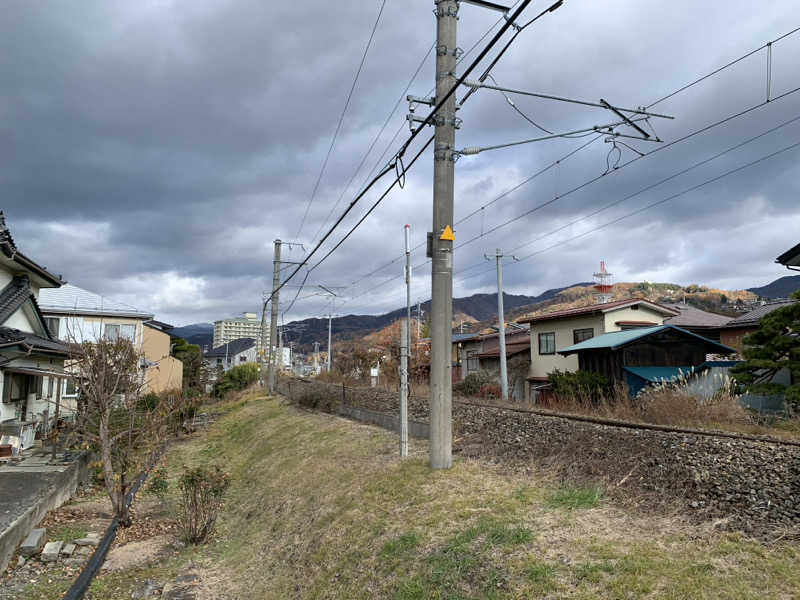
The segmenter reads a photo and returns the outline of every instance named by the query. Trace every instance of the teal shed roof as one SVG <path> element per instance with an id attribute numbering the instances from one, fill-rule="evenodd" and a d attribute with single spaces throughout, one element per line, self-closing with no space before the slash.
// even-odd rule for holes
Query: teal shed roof
<path id="1" fill-rule="evenodd" d="M 602 349 L 615 350 L 638 340 L 666 330 L 676 331 L 688 337 L 692 337 L 701 340 L 718 352 L 724 354 L 735 353 L 733 349 L 688 331 L 672 325 L 658 325 L 660 326 L 647 327 L 607 333 L 591 338 L 558 351 L 561 355 L 567 355 L 587 350 L 593 350 Z"/>

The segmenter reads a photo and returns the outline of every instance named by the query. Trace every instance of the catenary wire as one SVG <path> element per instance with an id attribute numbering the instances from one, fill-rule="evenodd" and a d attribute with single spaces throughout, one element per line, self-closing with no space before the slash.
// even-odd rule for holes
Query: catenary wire
<path id="1" fill-rule="evenodd" d="M 800 114 L 745 140 L 676 172 L 623 197 L 609 203 L 550 231 L 510 249 L 508 253 L 513 253 L 525 247 L 533 244 L 609 209 L 655 188 L 663 184 L 711 162 L 742 147 L 792 124 L 800 120 Z M 461 270 L 460 274 L 479 266 L 483 266 L 483 262 L 474 264 Z M 471 274 L 468 278 L 476 276 Z"/>
<path id="2" fill-rule="evenodd" d="M 659 99 L 647 106 L 649 108 L 675 95 L 728 68 L 738 63 L 759 50 L 764 48 L 767 45 L 765 45 L 755 50 L 747 53 L 741 57 L 730 62 L 702 77 L 697 79 L 690 83 Z M 735 118 L 759 107 L 758 104 L 756 107 L 752 107 L 735 115 L 726 118 L 718 122 L 696 131 L 688 136 L 684 136 L 680 141 L 703 132 L 711 128 Z M 799 27 L 773 40 L 774 43 L 783 39 L 795 33 L 800 30 L 800 27 Z M 639 156 L 625 163 L 613 172 L 643 157 Z M 772 99 L 773 101 L 781 97 L 784 97 L 797 91 L 797 89 L 788 92 L 776 98 Z M 397 279 L 397 277 L 393 277 L 378 285 L 381 286 L 390 281 Z M 668 146 L 664 146 L 652 151 L 654 152 L 663 149 Z M 677 141 L 669 143 L 669 146 L 677 142 Z M 365 294 L 360 294 L 353 298 L 362 296 Z M 463 103 L 466 99 L 466 96 L 461 102 Z M 590 184 L 588 182 L 581 187 Z M 416 247 L 421 247 L 424 243 Z M 391 262 L 396 262 L 399 258 Z M 598 177 L 591 181 L 599 179 Z M 423 265 L 418 265 L 416 268 Z M 504 51 L 508 46 L 502 50 Z M 494 62 L 490 67 L 494 65 Z M 543 11 L 543 13 L 547 11 Z"/>
<path id="3" fill-rule="evenodd" d="M 396 157 L 401 157 L 408 148 L 410 143 L 443 105 L 446 100 L 451 96 L 469 74 L 499 40 L 516 19 L 524 10 L 532 0 L 521 0 L 520 5 L 469 66 L 444 97 L 440 99 L 426 118 L 424 123 L 410 135 L 408 139 L 397 153 Z M 374 184 L 395 167 L 395 162 L 393 161 L 382 169 L 360 193 L 356 196 L 314 247 L 296 267 L 294 271 L 278 286 L 264 302 L 264 307 L 284 285 L 294 277 L 302 267 L 306 265 L 321 246 L 330 236 L 363 196 L 369 191 Z M 404 173 L 397 176 L 389 187 L 393 187 L 400 179 Z M 552 6 L 559 6 L 564 0 L 560 0 Z M 319 261 L 315 266 L 316 268 L 323 261 Z M 347 237 L 353 232 L 349 231 Z M 381 199 L 387 195 L 383 194 Z M 326 257 L 330 256 L 329 252 Z"/>
<path id="4" fill-rule="evenodd" d="M 695 130 L 645 154 L 647 156 L 692 138 L 731 121 L 789 96 L 800 91 L 800 86 L 773 98 L 770 102 L 761 102 Z M 621 165 L 614 170 L 589 179 L 558 196 L 559 199 L 595 183 L 609 174 L 614 173 L 644 157 L 637 156 Z M 350 300 L 357 299 L 403 276 L 395 275 L 377 284 L 363 293 L 353 296 Z M 476 263 L 459 271 L 463 272 L 484 264 L 485 263 Z M 417 269 L 431 262 L 428 260 L 413 266 L 413 269 Z M 470 241 L 484 237 L 480 236 Z M 552 200 L 547 202 L 552 203 Z"/>
<path id="5" fill-rule="evenodd" d="M 347 110 L 373 40 L 387 1 L 383 0 L 379 9 L 377 17 L 374 23 L 366 46 L 364 50 L 357 70 L 341 113 L 325 158 L 308 201 L 306 208 L 299 227 L 294 237 L 298 239 L 307 218 L 309 211 L 317 192 L 340 131 Z"/>

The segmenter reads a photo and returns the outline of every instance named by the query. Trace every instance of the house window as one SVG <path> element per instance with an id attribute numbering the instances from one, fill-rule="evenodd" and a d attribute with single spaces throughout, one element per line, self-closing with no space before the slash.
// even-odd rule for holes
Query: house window
<path id="1" fill-rule="evenodd" d="M 223 361 L 221 358 L 217 358 L 216 360 L 216 364 L 219 365 L 221 365 Z"/>
<path id="2" fill-rule="evenodd" d="M 6 378 L 4 387 L 3 402 L 17 402 L 25 399 L 28 393 L 29 377 L 25 375 L 16 373 L 6 374 Z"/>
<path id="3" fill-rule="evenodd" d="M 60 334 L 60 319 L 57 317 L 45 317 L 44 320 L 47 328 L 50 334 L 53 339 L 58 339 Z"/>
<path id="4" fill-rule="evenodd" d="M 243 355 L 244 356 L 240 356 L 240 363 L 248 362 L 247 361 L 247 357 Z"/>
<path id="5" fill-rule="evenodd" d="M 573 330 L 573 343 L 577 344 L 583 341 L 593 338 L 594 336 L 593 328 L 584 328 L 582 329 L 577 329 Z"/>
<path id="6" fill-rule="evenodd" d="M 105 324 L 105 338 L 111 341 L 116 341 L 120 339 L 125 339 L 135 343 L 136 329 L 136 325 L 130 324 Z"/>
<path id="7" fill-rule="evenodd" d="M 64 396 L 74 396 L 77 394 L 77 390 L 74 379 L 70 378 L 66 378 L 65 383 Z"/>
<path id="8" fill-rule="evenodd" d="M 538 335 L 539 345 L 539 355 L 550 355 L 555 354 L 555 332 L 548 332 L 546 333 L 541 333 Z"/>
<path id="9" fill-rule="evenodd" d="M 467 354 L 467 372 L 474 371 L 479 371 L 479 360 L 477 356 L 477 352 L 473 351 L 469 351 Z"/>

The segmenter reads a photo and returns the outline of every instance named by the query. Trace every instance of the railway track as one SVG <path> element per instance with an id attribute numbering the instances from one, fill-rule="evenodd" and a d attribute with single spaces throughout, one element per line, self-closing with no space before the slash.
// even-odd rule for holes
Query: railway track
<path id="1" fill-rule="evenodd" d="M 541 409 L 508 406 L 496 404 L 491 404 L 462 400 L 453 400 L 454 404 L 521 413 L 532 414 L 543 416 L 616 427 L 702 436 L 716 438 L 728 438 L 746 441 L 763 442 L 787 446 L 800 447 L 800 440 L 789 440 L 775 437 L 716 430 L 707 430 L 660 425 L 590 416 L 571 413 L 564 413 Z"/>

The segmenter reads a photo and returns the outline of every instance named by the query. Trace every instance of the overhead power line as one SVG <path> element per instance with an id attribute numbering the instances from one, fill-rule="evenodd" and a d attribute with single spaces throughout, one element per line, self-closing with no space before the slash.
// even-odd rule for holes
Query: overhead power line
<path id="1" fill-rule="evenodd" d="M 623 197 L 613 201 L 593 211 L 571 221 L 520 245 L 514 247 L 510 252 L 515 252 L 527 246 L 531 245 L 580 222 L 590 218 L 624 202 L 640 195 L 717 159 L 796 122 L 800 120 L 800 114 L 745 140 L 702 160 L 696 162 L 691 165 Z M 476 263 L 461 270 L 461 273 L 483 265 L 483 263 Z M 482 274 L 482 273 L 465 277 L 470 278 Z"/>
<path id="2" fill-rule="evenodd" d="M 800 91 L 800 86 L 773 98 L 770 102 L 764 101 L 722 118 L 710 124 L 692 131 L 679 138 L 659 147 L 643 156 L 647 156 L 675 145 L 720 126 L 789 96 Z M 533 212 L 553 203 L 566 196 L 589 186 L 602 179 L 607 175 L 618 171 L 642 158 L 642 156 L 637 156 L 614 170 L 594 177 L 576 186 L 559 196 L 552 198 L 505 222 L 482 235 L 476 236 L 456 247 L 460 247 L 475 241 Z M 375 285 L 360 294 L 353 296 L 350 300 L 360 298 L 393 281 L 399 279 L 402 275 L 394 275 Z M 458 271 L 461 273 L 484 264 L 476 263 Z M 425 261 L 413 266 L 415 270 L 424 266 L 431 261 Z M 519 185 L 511 189 L 518 189 Z M 517 251 L 518 247 L 511 251 Z M 511 190 L 503 193 L 508 194 Z"/>
<path id="3" fill-rule="evenodd" d="M 289 276 L 280 284 L 264 302 L 264 307 L 279 290 L 295 276 L 303 266 L 307 265 L 311 258 L 361 199 L 371 188 L 375 183 L 397 166 L 397 162 L 401 160 L 403 153 L 407 150 L 410 143 L 417 135 L 421 128 L 414 131 L 409 137 L 398 152 L 394 160 L 384 167 L 352 201 L 323 236 Z M 453 85 L 445 96 L 437 102 L 425 121 L 430 122 L 433 117 L 442 106 L 445 100 L 451 96 L 463 81 L 498 41 L 524 10 L 532 0 L 522 0 L 519 6 L 490 41 Z M 405 175 L 407 169 L 403 168 L 386 191 L 370 209 L 370 213 L 388 193 Z M 562 4 L 563 0 L 559 0 L 550 8 L 553 10 Z M 314 265 L 314 269 L 332 253 L 329 252 L 324 258 Z M 412 163 L 419 157 L 421 151 L 413 158 Z M 352 229 L 346 234 L 345 239 L 352 233 Z M 424 145 L 426 146 L 434 139 L 431 135 L 431 140 Z M 539 17 L 537 16 L 528 23 L 535 21 Z M 496 56 L 493 65 L 498 60 Z M 508 43 L 504 49 L 508 48 Z"/>
<path id="4" fill-rule="evenodd" d="M 709 73 L 687 84 L 667 95 L 646 106 L 646 108 L 650 108 L 683 91 L 727 69 L 755 53 L 771 44 L 781 40 L 799 31 L 800 31 L 800 26 L 766 44 L 754 50 L 749 52 L 735 60 L 731 61 Z M 694 135 L 697 135 L 739 116 L 764 105 L 763 103 L 736 114 L 708 126 L 702 129 L 696 131 L 680 139 L 680 142 Z M 666 148 L 678 142 L 678 139 L 676 141 L 647 153 L 637 157 L 625 163 L 621 166 L 613 170 L 616 171 L 644 156 L 649 155 L 656 151 Z M 510 44 L 507 44 L 500 52 L 493 62 L 488 66 L 485 72 L 486 76 L 502 54 L 506 51 Z M 411 136 L 402 147 L 401 152 L 405 151 L 410 143 L 422 127 L 420 127 Z M 392 277 L 365 292 L 366 293 L 372 291 L 377 287 L 379 287 L 397 278 L 398 277 Z M 561 4 L 558 2 L 553 5 L 535 17 L 535 19 Z M 796 89 L 769 100 L 774 101 L 797 91 Z M 581 185 L 579 189 L 588 185 L 595 181 L 599 180 L 602 176 L 593 179 Z M 436 111 L 436 107 L 435 106 L 425 121 L 429 121 Z M 463 104 L 473 90 L 470 90 L 466 96 L 462 99 L 460 104 Z M 383 268 L 392 264 L 401 258 L 400 256 L 389 263 Z M 486 48 L 478 58 L 479 59 L 486 55 Z M 384 168 L 383 172 L 384 176 L 388 172 L 388 168 Z M 365 294 L 360 294 L 350 299 L 353 299 L 363 296 Z M 420 244 L 414 249 L 418 249 L 425 244 Z M 374 184 L 374 180 L 368 184 L 370 187 Z M 496 42 L 497 37 L 494 37 L 492 43 Z M 512 41 L 516 36 L 516 34 L 509 40 Z M 477 214 L 478 211 L 474 211 L 473 214 Z M 531 23 L 530 22 L 526 24 L 526 26 Z M 358 282 L 354 282 L 353 286 Z M 566 194 L 559 196 L 562 197 Z M 465 73 L 466 76 L 469 73 Z M 577 189 L 571 191 L 577 191 Z M 373 271 L 374 274 L 377 271 Z M 359 282 L 364 279 L 362 278 Z M 348 237 L 351 232 L 349 232 Z"/>
<path id="5" fill-rule="evenodd" d="M 347 96 L 345 104 L 341 113 L 329 147 L 305 210 L 303 217 L 295 237 L 299 239 L 300 234 L 307 218 L 309 211 L 317 192 L 340 131 L 348 107 L 374 37 L 379 22 L 386 4 L 386 0 L 383 0 L 380 7 L 377 17 L 374 23 L 366 46 L 363 52 L 358 68 Z"/>
<path id="6" fill-rule="evenodd" d="M 794 143 L 712 178 L 654 202 L 631 212 L 614 219 L 583 233 L 561 241 L 546 248 L 537 251 L 522 257 L 518 260 L 522 261 L 557 247 L 581 238 L 643 212 L 652 208 L 670 201 L 744 170 L 771 159 L 784 153 L 800 147 L 800 140 Z"/>

